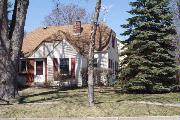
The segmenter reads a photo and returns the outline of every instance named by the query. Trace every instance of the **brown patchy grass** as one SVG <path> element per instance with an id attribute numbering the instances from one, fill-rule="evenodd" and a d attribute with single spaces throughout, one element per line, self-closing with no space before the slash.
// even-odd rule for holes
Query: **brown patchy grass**
<path id="1" fill-rule="evenodd" d="M 154 105 L 150 105 L 137 103 L 127 102 L 128 101 L 140 101 L 155 102 L 177 104 L 178 102 L 178 93 L 158 94 L 122 94 L 115 92 L 113 88 L 107 88 L 102 91 L 98 88 L 95 89 L 95 98 L 96 106 L 92 108 L 88 108 L 87 97 L 87 89 L 61 90 L 56 89 L 36 88 L 29 88 L 19 92 L 21 97 L 15 104 L 11 105 L 0 105 L 0 112 L 0 117 L 18 117 L 22 118 L 27 117 L 76 117 L 95 116 L 100 117 L 119 116 L 165 116 L 178 115 L 178 108 L 174 107 Z"/>

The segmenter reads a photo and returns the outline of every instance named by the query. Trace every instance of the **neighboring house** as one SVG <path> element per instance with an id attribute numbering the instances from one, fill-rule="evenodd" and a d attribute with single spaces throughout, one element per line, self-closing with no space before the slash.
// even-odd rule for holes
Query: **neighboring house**
<path id="1" fill-rule="evenodd" d="M 51 26 L 37 29 L 32 32 L 27 34 L 24 39 L 22 47 L 22 57 L 20 60 L 19 71 L 19 75 L 18 77 L 19 81 L 24 81 L 28 85 L 34 85 L 38 84 L 47 85 L 50 83 L 58 83 L 55 78 L 55 73 L 59 73 L 70 76 L 68 81 L 64 82 L 65 85 L 72 85 L 83 86 L 84 83 L 85 85 L 85 81 L 82 77 L 82 70 L 85 69 L 87 70 L 88 61 L 87 59 L 89 47 L 92 28 L 91 24 L 87 24 L 81 25 L 81 21 L 76 21 L 74 25 L 58 26 Z M 94 62 L 94 66 L 98 68 L 106 69 L 110 69 L 112 72 L 112 76 L 108 80 L 112 81 L 116 79 L 116 72 L 118 68 L 118 51 L 117 46 L 116 33 L 111 29 L 107 26 L 101 23 L 98 27 L 96 36 Z M 107 80 L 104 76 L 103 80 L 105 81 Z"/>

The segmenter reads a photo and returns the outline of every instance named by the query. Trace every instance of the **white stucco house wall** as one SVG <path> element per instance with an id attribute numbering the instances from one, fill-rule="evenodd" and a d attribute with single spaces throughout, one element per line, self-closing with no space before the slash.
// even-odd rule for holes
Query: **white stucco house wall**
<path id="1" fill-rule="evenodd" d="M 69 76 L 67 81 L 63 81 L 65 85 L 73 85 L 82 86 L 86 83 L 82 77 L 82 70 L 87 69 L 88 63 L 87 54 L 88 56 L 89 44 L 90 40 L 91 28 L 92 28 L 90 24 L 81 25 L 81 21 L 76 21 L 74 25 L 58 26 L 51 26 L 44 28 L 39 28 L 26 35 L 23 42 L 22 51 L 22 55 L 19 64 L 19 77 L 18 75 L 19 80 L 24 80 L 27 85 L 49 85 L 49 83 L 53 84 L 57 84 L 59 82 L 55 78 L 56 73 L 61 73 L 61 74 Z M 116 33 L 110 28 L 106 25 L 102 24 L 98 27 L 96 36 L 94 61 L 96 68 L 107 69 L 112 71 L 112 75 L 108 80 L 109 83 L 116 79 L 116 72 L 118 68 L 118 63 L 119 59 L 118 54 L 118 45 L 116 37 Z M 99 78 L 105 82 L 107 79 L 103 78 Z"/>

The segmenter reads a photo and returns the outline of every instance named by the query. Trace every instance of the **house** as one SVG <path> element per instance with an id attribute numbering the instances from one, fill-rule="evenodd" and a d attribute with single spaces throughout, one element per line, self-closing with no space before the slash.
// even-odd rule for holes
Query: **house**
<path id="1" fill-rule="evenodd" d="M 83 86 L 86 82 L 82 75 L 82 70 L 87 70 L 88 62 L 87 58 L 89 49 L 90 39 L 92 28 L 91 24 L 86 24 L 82 25 L 80 21 L 76 21 L 73 25 L 57 26 L 50 26 L 42 28 L 38 28 L 25 36 L 22 47 L 22 54 L 19 65 L 19 73 L 18 80 L 28 85 L 43 85 L 56 84 L 60 81 L 56 79 L 56 74 L 58 73 L 68 77 L 68 80 L 63 82 L 64 85 L 72 85 Z M 99 24 L 97 30 L 95 46 L 94 65 L 97 68 L 107 69 L 112 71 L 111 75 L 108 79 L 104 76 L 101 77 L 102 81 L 107 82 L 111 82 L 116 79 L 116 72 L 118 68 L 118 51 L 117 46 L 116 33 L 110 28 L 104 24 Z"/>

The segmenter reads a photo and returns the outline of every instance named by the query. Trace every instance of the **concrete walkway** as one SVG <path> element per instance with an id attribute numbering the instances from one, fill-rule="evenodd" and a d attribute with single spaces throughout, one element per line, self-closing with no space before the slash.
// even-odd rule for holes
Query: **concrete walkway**
<path id="1" fill-rule="evenodd" d="M 154 117 L 92 117 L 76 118 L 0 118 L 0 120 L 180 120 L 180 117 L 176 116 L 161 116 L 157 117 L 153 116 Z"/>

